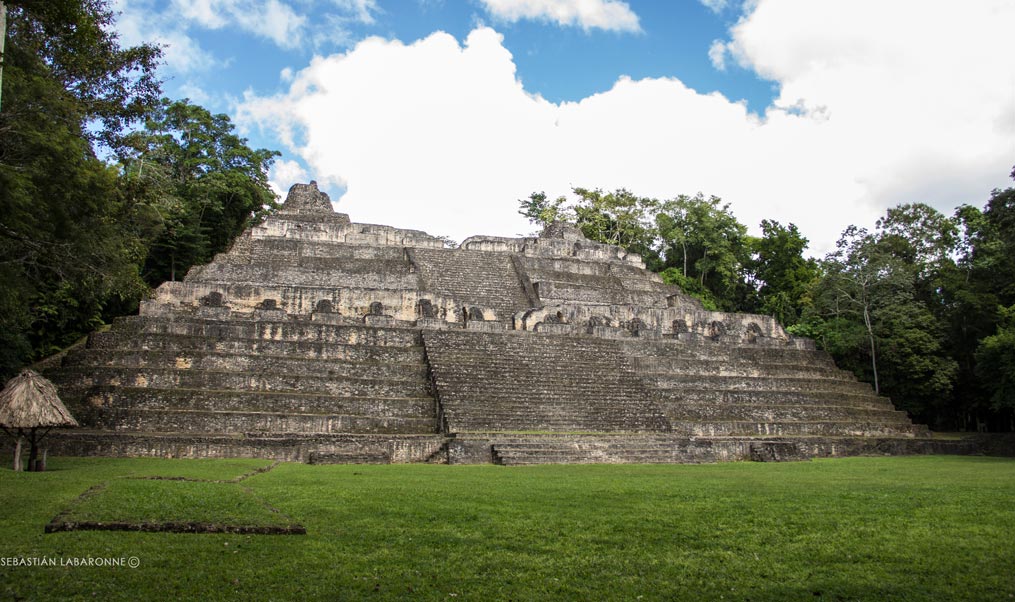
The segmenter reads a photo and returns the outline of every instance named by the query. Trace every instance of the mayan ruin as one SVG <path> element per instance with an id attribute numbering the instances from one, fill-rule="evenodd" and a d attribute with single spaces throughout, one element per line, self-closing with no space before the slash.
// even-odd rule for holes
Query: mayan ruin
<path id="1" fill-rule="evenodd" d="M 53 447 L 63 454 L 183 457 L 256 457 L 315 463 L 688 463 L 739 460 L 786 460 L 867 453 L 917 453 L 935 451 L 928 432 L 833 362 L 809 340 L 790 336 L 769 316 L 712 312 L 644 268 L 641 258 L 612 246 L 591 242 L 572 226 L 551 226 L 534 238 L 471 237 L 454 249 L 424 232 L 353 223 L 314 184 L 293 186 L 280 210 L 244 234 L 210 264 L 193 268 L 183 281 L 165 282 L 135 317 L 122 318 L 47 373 L 83 429 L 54 435 Z"/>

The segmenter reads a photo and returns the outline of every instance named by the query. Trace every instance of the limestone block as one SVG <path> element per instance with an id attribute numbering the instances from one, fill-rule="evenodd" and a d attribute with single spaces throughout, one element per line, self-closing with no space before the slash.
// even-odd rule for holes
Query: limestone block
<path id="1" fill-rule="evenodd" d="M 468 238 L 462 242 L 459 248 L 464 250 L 481 251 L 503 253 L 521 253 L 524 247 L 524 239 L 486 236 L 474 236 Z"/>
<path id="2" fill-rule="evenodd" d="M 490 320 L 470 320 L 465 323 L 465 329 L 471 331 L 494 332 L 507 330 L 511 327 L 507 322 L 503 322 Z"/>
<path id="3" fill-rule="evenodd" d="M 566 323 L 540 322 L 533 327 L 533 331 L 552 334 L 566 335 L 579 334 L 579 327 L 575 325 Z"/>
<path id="4" fill-rule="evenodd" d="M 368 314 L 363 317 L 363 323 L 370 326 L 391 327 L 395 326 L 398 322 L 392 316 L 386 315 L 376 315 Z"/>

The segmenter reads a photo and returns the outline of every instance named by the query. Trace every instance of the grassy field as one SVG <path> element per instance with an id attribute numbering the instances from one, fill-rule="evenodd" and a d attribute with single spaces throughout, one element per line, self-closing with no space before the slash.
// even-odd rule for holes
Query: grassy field
<path id="1" fill-rule="evenodd" d="M 0 600 L 232 600 L 1015 600 L 1015 460 L 945 456 L 824 460 L 805 463 L 678 466 L 318 466 L 283 464 L 236 482 L 228 482 L 269 464 L 257 460 L 50 459 L 47 473 L 17 473 L 0 468 Z M 81 531 L 43 534 L 44 525 L 61 513 L 104 520 L 200 520 L 255 524 L 274 520 L 266 506 L 307 527 L 307 535 L 254 535 Z M 81 566 L 90 559 L 134 557 L 140 566 Z M 55 562 L 57 566 L 23 566 L 34 558 Z M 154 476 L 194 479 L 189 481 L 138 480 Z"/>

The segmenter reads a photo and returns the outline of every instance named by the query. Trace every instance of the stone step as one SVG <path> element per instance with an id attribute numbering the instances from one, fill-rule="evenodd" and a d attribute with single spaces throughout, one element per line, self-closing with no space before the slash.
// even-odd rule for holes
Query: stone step
<path id="1" fill-rule="evenodd" d="M 179 410 L 124 409 L 107 412 L 105 421 L 95 425 L 115 430 L 190 433 L 269 433 L 276 435 L 291 433 L 385 433 L 398 434 L 421 433 L 436 433 L 436 424 L 434 418 L 385 417 L 327 414 L 295 414 L 291 413 Z"/>
<path id="2" fill-rule="evenodd" d="M 354 345 L 411 347 L 421 345 L 420 331 L 416 329 L 331 324 L 306 320 L 244 320 L 232 315 L 229 320 L 222 320 L 179 317 L 170 320 L 162 317 L 132 316 L 116 320 L 113 328 L 107 334 L 115 340 L 129 339 L 139 335 L 154 334 L 201 337 L 226 340 L 265 340 Z"/>
<path id="3" fill-rule="evenodd" d="M 670 432 L 670 428 L 635 420 L 631 418 L 625 419 L 618 417 L 592 417 L 580 415 L 569 416 L 535 415 L 499 416 L 479 415 L 457 415 L 445 414 L 446 431 L 455 433 L 498 432 L 516 431 L 521 432 L 586 433 L 661 433 Z"/>
<path id="4" fill-rule="evenodd" d="M 399 260 L 405 257 L 404 247 L 392 246 L 377 246 L 359 245 L 342 242 L 314 241 L 275 237 L 247 238 L 242 245 L 236 244 L 230 252 L 216 256 L 215 262 L 224 261 L 234 263 L 244 263 L 270 261 L 297 265 L 312 266 L 315 261 L 330 262 L 342 262 L 352 259 L 376 259 Z M 322 267 L 329 264 L 325 262 Z"/>
<path id="5" fill-rule="evenodd" d="M 557 372 L 551 362 L 556 358 L 560 358 L 562 353 L 577 355 L 584 355 L 588 359 L 582 366 L 595 367 L 612 367 L 614 371 L 629 374 L 638 373 L 633 367 L 622 361 L 615 355 L 616 349 L 592 346 L 544 346 L 537 340 L 528 348 L 517 348 L 507 345 L 485 349 L 471 349 L 451 350 L 443 356 L 447 369 L 465 371 L 464 366 L 479 364 L 497 367 L 509 367 L 513 366 L 533 368 L 542 368 L 549 376 Z"/>
<path id="6" fill-rule="evenodd" d="M 875 395 L 872 391 L 857 393 L 844 392 L 812 391 L 807 392 L 797 391 L 765 390 L 750 391 L 739 389 L 710 388 L 706 386 L 702 387 L 677 389 L 658 389 L 651 393 L 663 402 L 681 402 L 697 404 L 729 404 L 782 405 L 811 404 L 878 409 L 895 409 L 888 398 Z"/>
<path id="7" fill-rule="evenodd" d="M 928 432 L 926 426 L 909 424 L 888 424 L 880 422 L 825 422 L 819 421 L 769 422 L 733 421 L 699 422 L 691 421 L 674 421 L 672 425 L 674 432 L 695 436 L 711 437 L 716 436 L 845 436 L 858 437 L 913 436 L 924 435 Z"/>
<path id="8" fill-rule="evenodd" d="M 715 462 L 713 458 L 697 458 L 675 453 L 659 454 L 610 454 L 564 453 L 552 449 L 528 453 L 517 453 L 505 450 L 496 451 L 495 463 L 506 466 L 519 466 L 553 464 L 683 464 L 706 463 Z"/>
<path id="9" fill-rule="evenodd" d="M 639 373 L 651 376 L 670 375 L 749 376 L 791 377 L 798 376 L 856 381 L 856 376 L 851 372 L 828 366 L 803 363 L 779 362 L 724 361 L 714 360 L 662 358 L 637 358 L 632 364 Z"/>
<path id="10" fill-rule="evenodd" d="M 592 463 L 684 463 L 714 462 L 716 459 L 707 443 L 697 444 L 686 440 L 644 441 L 635 436 L 628 440 L 593 439 L 557 440 L 544 438 L 511 442 L 498 442 L 491 445 L 495 463 L 506 465 L 524 465 L 554 463 L 581 464 Z"/>
<path id="11" fill-rule="evenodd" d="M 336 219 L 336 215 L 317 215 L 313 216 L 289 214 L 283 212 L 270 217 L 261 224 L 253 228 L 246 237 L 251 239 L 272 238 L 283 238 L 291 240 L 317 241 L 342 244 L 370 246 L 423 247 L 444 248 L 444 242 L 421 231 L 397 228 L 382 225 L 353 223 L 340 219 Z"/>
<path id="12" fill-rule="evenodd" d="M 149 387 L 160 389 L 182 388 L 239 391 L 268 391 L 313 393 L 353 397 L 414 397 L 427 395 L 429 387 L 425 380 L 415 377 L 375 379 L 348 377 L 329 377 L 280 373 L 241 373 L 226 371 L 181 370 L 148 368 L 136 369 L 94 366 L 96 367 L 67 367 L 60 370 L 58 379 L 62 385 Z"/>
<path id="13" fill-rule="evenodd" d="M 834 362 L 828 354 L 822 351 L 802 349 L 787 346 L 783 347 L 776 347 L 741 345 L 723 345 L 711 342 L 693 343 L 664 340 L 647 340 L 638 345 L 627 344 L 626 350 L 634 357 L 641 359 L 708 360 L 732 362 L 772 362 L 795 363 L 824 366 L 835 368 Z"/>
<path id="14" fill-rule="evenodd" d="M 667 304 L 665 297 L 656 292 L 629 290 L 620 287 L 612 288 L 604 288 L 596 286 L 546 280 L 532 283 L 540 300 L 545 304 L 575 302 L 602 305 L 634 305 L 642 307 L 666 308 Z"/>
<path id="15" fill-rule="evenodd" d="M 390 453 L 384 449 L 375 449 L 373 450 L 353 450 L 330 452 L 311 452 L 307 461 L 308 464 L 391 464 Z"/>
<path id="16" fill-rule="evenodd" d="M 501 361 L 454 361 L 454 358 L 439 357 L 431 360 L 431 365 L 434 370 L 450 378 L 463 381 L 482 381 L 482 374 L 492 372 L 503 375 L 509 375 L 520 378 L 537 378 L 540 382 L 548 384 L 566 383 L 568 384 L 591 380 L 601 376 L 612 381 L 640 381 L 636 372 L 624 369 L 615 364 L 591 362 L 581 366 L 575 366 L 575 370 L 565 370 L 558 366 L 549 366 L 545 363 L 537 363 Z"/>
<path id="17" fill-rule="evenodd" d="M 425 362 L 424 348 L 420 345 L 410 346 L 330 343 L 318 341 L 288 341 L 265 339 L 223 339 L 200 336 L 162 334 L 137 334 L 133 336 L 122 336 L 108 331 L 92 333 L 89 338 L 88 348 L 100 353 L 115 351 L 147 350 L 168 353 L 214 352 L 277 357 L 295 357 L 356 362 L 389 362 L 397 364 L 416 364 Z"/>
<path id="18" fill-rule="evenodd" d="M 668 428 L 635 420 L 636 417 L 571 415 L 557 416 L 550 414 L 534 414 L 507 416 L 498 416 L 486 414 L 463 416 L 446 412 L 445 417 L 448 431 L 453 433 L 523 431 L 610 433 L 654 433 L 669 432 Z"/>
<path id="19" fill-rule="evenodd" d="M 442 389 L 441 396 L 442 401 L 468 408 L 494 408 L 498 406 L 510 404 L 525 407 L 535 404 L 568 407 L 584 407 L 590 405 L 602 406 L 599 411 L 608 413 L 614 408 L 625 407 L 631 405 L 638 407 L 651 397 L 634 390 L 619 389 L 595 383 L 588 383 L 570 389 L 570 395 L 556 388 L 547 389 L 508 384 L 495 388 L 480 385 L 472 386 L 463 385 L 452 389 Z"/>
<path id="20" fill-rule="evenodd" d="M 606 412 L 579 403 L 567 402 L 558 404 L 540 403 L 539 407 L 525 406 L 521 403 L 516 402 L 512 404 L 494 404 L 470 406 L 464 403 L 443 406 L 443 410 L 448 419 L 475 420 L 563 420 L 584 419 L 604 422 L 611 421 L 621 425 L 629 421 L 639 419 L 640 404 L 617 406 Z M 668 430 L 661 428 L 657 430 Z"/>
<path id="21" fill-rule="evenodd" d="M 170 352 L 143 350 L 84 349 L 68 354 L 64 361 L 64 366 L 102 366 L 139 369 L 144 368 L 173 368 L 180 370 L 226 371 L 264 373 L 284 373 L 330 377 L 350 377 L 380 379 L 395 378 L 427 379 L 427 367 L 422 361 L 412 364 L 400 364 L 391 362 L 363 361 L 354 362 L 339 360 L 280 356 L 276 355 L 206 351 Z"/>
<path id="22" fill-rule="evenodd" d="M 790 405 L 728 404 L 690 404 L 677 402 L 661 404 L 664 412 L 671 421 L 702 421 L 715 422 L 728 420 L 733 421 L 780 422 L 801 421 L 847 421 L 910 424 L 910 419 L 906 413 L 892 409 L 873 409 L 844 406 L 794 404 Z"/>
<path id="23" fill-rule="evenodd" d="M 624 353 L 612 340 L 593 337 L 563 336 L 527 331 L 509 331 L 494 333 L 465 332 L 456 334 L 471 337 L 465 340 L 468 344 L 449 351 L 453 356 L 465 359 L 473 358 L 480 359 L 488 357 L 488 352 L 497 352 L 507 356 L 520 355 L 519 359 L 523 361 L 527 358 L 542 357 L 550 358 L 561 351 L 576 352 L 590 352 L 606 354 L 611 358 L 590 356 L 589 361 L 613 359 L 614 361 Z"/>
<path id="24" fill-rule="evenodd" d="M 526 274 L 532 283 L 549 282 L 572 286 L 585 287 L 591 287 L 606 290 L 635 290 L 642 291 L 647 290 L 654 291 L 657 283 L 649 278 L 638 278 L 629 276 L 626 280 L 639 286 L 635 288 L 624 286 L 624 281 L 608 271 L 599 274 L 555 269 L 536 269 L 530 268 L 526 270 Z"/>
<path id="25" fill-rule="evenodd" d="M 630 417 L 612 416 L 589 416 L 578 413 L 572 414 L 555 414 L 549 412 L 543 413 L 518 414 L 514 415 L 464 414 L 445 413 L 445 418 L 450 432 L 473 432 L 489 430 L 496 431 L 530 431 L 623 433 L 624 432 L 659 433 L 670 432 L 670 429 L 653 425 L 637 425 Z"/>
<path id="26" fill-rule="evenodd" d="M 661 282 L 661 277 L 640 267 L 631 264 L 614 261 L 590 261 L 574 257 L 562 256 L 548 256 L 522 255 L 517 257 L 521 266 L 527 274 L 541 271 L 554 272 L 576 273 L 596 275 L 637 276 L 653 279 Z"/>
<path id="27" fill-rule="evenodd" d="M 643 379 L 652 387 L 658 389 L 695 389 L 712 388 L 728 390 L 760 391 L 765 390 L 812 392 L 820 391 L 865 394 L 873 393 L 870 384 L 854 381 L 800 377 L 701 376 L 669 375 L 665 376 L 647 376 Z"/>
<path id="28" fill-rule="evenodd" d="M 129 409 L 252 411 L 287 413 L 343 414 L 388 417 L 432 418 L 435 414 L 435 400 L 430 397 L 348 397 L 278 392 L 245 392 L 174 388 L 166 389 L 123 387 L 73 387 L 59 386 L 60 396 L 80 421 L 96 410 Z"/>
<path id="29" fill-rule="evenodd" d="M 269 282 L 274 286 L 292 286 L 316 288 L 360 288 L 401 290 L 419 288 L 419 275 L 410 271 L 412 266 L 405 260 L 364 260 L 346 261 L 329 269 L 278 264 L 274 262 L 242 265 L 223 263 L 214 263 L 203 266 L 192 268 L 184 281 L 189 283 L 220 284 L 226 285 L 247 284 L 255 287 Z"/>

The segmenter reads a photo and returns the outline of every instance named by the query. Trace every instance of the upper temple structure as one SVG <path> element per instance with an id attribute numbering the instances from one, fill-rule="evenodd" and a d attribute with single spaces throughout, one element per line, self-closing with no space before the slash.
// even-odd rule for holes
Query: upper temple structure
<path id="1" fill-rule="evenodd" d="M 59 435 L 54 446 L 61 453 L 182 457 L 259 457 L 312 462 L 424 462 L 517 464 L 559 462 L 704 462 L 747 459 L 776 460 L 877 452 L 904 453 L 934 451 L 928 432 L 833 362 L 809 340 L 790 336 L 769 316 L 713 312 L 645 268 L 640 257 L 620 248 L 589 241 L 572 225 L 552 225 L 533 238 L 471 237 L 454 249 L 424 232 L 350 222 L 312 182 L 293 186 L 281 209 L 245 233 L 208 265 L 192 268 L 184 281 L 163 283 L 135 316 L 121 319 L 47 372 L 83 429 Z"/>

